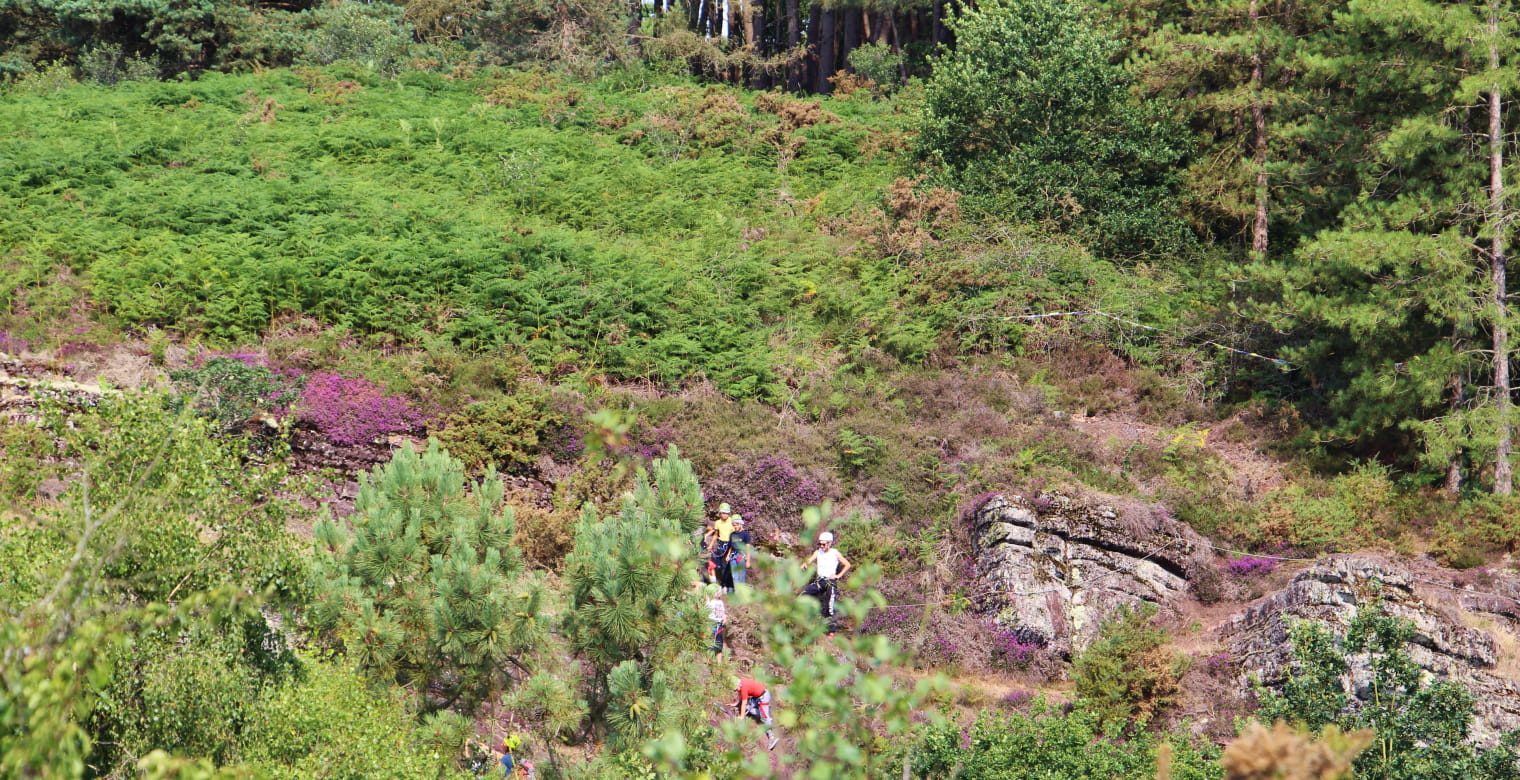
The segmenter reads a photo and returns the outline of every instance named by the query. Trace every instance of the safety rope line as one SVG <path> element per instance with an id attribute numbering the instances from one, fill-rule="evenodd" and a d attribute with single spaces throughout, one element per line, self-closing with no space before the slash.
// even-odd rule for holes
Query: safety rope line
<path id="1" fill-rule="evenodd" d="M 1017 591 L 1001 592 L 992 584 L 985 585 L 985 592 L 952 596 L 942 600 L 900 604 L 889 604 L 870 606 L 867 610 L 886 609 L 904 609 L 918 607 L 947 605 L 960 601 L 974 602 L 991 597 L 1029 597 L 1070 590 L 1078 587 L 1085 588 L 1105 578 L 1122 573 L 1132 573 L 1143 563 L 1171 547 L 1189 541 L 1176 536 L 1172 541 L 1155 549 L 1126 568 L 1115 569 L 1096 576 L 1079 586 L 1068 585 L 1031 591 Z M 1450 590 L 1462 596 L 1484 596 L 1510 602 L 1520 608 L 1520 598 L 1441 582 L 1411 575 L 1409 580 Z M 1279 561 L 1307 563 L 1317 563 L 1320 559 L 1259 554 L 1215 544 L 1206 540 L 1201 540 L 1194 543 L 1220 552 Z"/>
<path id="2" fill-rule="evenodd" d="M 966 321 L 998 320 L 1003 321 L 1031 321 L 1063 317 L 1103 317 L 1123 324 L 1156 332 L 1167 332 L 1162 328 L 1142 323 L 1099 310 L 1078 310 L 1072 311 L 1043 313 L 1039 314 L 986 317 L 970 317 Z M 1212 346 L 1225 351 L 1270 362 L 1277 365 L 1292 367 L 1291 363 L 1287 360 L 1233 347 L 1211 339 L 1197 339 L 1197 343 Z M 1178 334 L 1178 338 L 1187 339 L 1188 337 Z"/>

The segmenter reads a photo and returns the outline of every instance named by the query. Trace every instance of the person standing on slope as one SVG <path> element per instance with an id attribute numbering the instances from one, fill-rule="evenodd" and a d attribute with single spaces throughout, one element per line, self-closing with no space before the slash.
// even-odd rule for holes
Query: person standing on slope
<path id="1" fill-rule="evenodd" d="M 802 565 L 804 569 L 816 562 L 816 579 L 802 590 L 802 595 L 813 596 L 819 600 L 821 612 L 828 622 L 828 632 L 831 637 L 835 631 L 835 604 L 837 596 L 837 583 L 848 571 L 852 565 L 839 550 L 833 548 L 834 535 L 830 531 L 825 531 L 818 536 L 817 547 Z"/>
<path id="2" fill-rule="evenodd" d="M 705 587 L 709 599 L 706 603 L 709 619 L 713 627 L 713 642 L 710 649 L 713 653 L 713 661 L 718 660 L 722 656 L 724 644 L 724 631 L 726 623 L 726 605 L 723 599 L 724 590 L 718 584 L 710 584 Z"/>
<path id="3" fill-rule="evenodd" d="M 732 513 L 729 504 L 723 503 L 719 507 L 717 520 L 712 523 L 707 542 L 707 550 L 709 557 L 708 569 L 716 583 L 730 593 L 734 589 L 729 564 L 731 546 L 731 539 L 734 529 L 734 518 L 738 516 Z"/>
<path id="4" fill-rule="evenodd" d="M 747 580 L 747 569 L 752 541 L 751 532 L 747 530 L 744 518 L 740 515 L 734 514 L 731 519 L 735 530 L 730 536 L 731 548 L 729 564 L 731 586 L 729 590 L 732 593 L 737 584 L 745 584 Z"/>

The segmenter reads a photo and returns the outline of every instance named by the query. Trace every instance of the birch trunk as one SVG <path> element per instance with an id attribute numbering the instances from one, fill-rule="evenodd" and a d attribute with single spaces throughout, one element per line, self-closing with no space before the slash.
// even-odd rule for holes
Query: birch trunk
<path id="1" fill-rule="evenodd" d="M 1491 237 L 1491 274 L 1494 309 L 1493 334 L 1494 390 L 1496 403 L 1497 435 L 1494 493 L 1508 496 L 1512 491 L 1511 447 L 1509 353 L 1508 343 L 1506 249 L 1505 234 L 1507 226 L 1503 173 L 1503 143 L 1502 98 L 1497 83 L 1489 91 L 1490 203 L 1487 226 Z M 1489 63 L 1491 72 L 1497 80 L 1500 67 L 1498 9 L 1490 2 L 1489 9 Z"/>

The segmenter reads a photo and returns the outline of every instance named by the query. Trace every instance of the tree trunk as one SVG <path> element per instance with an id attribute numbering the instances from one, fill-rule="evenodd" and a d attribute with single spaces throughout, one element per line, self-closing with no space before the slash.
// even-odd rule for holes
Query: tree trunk
<path id="1" fill-rule="evenodd" d="M 937 45 L 941 45 L 947 42 L 948 38 L 948 31 L 944 22 L 945 14 L 945 4 L 946 0 L 935 0 L 933 7 L 933 15 L 932 34 L 933 42 Z"/>
<path id="2" fill-rule="evenodd" d="M 1510 398 L 1505 232 L 1507 228 L 1506 209 L 1504 201 L 1502 100 L 1499 87 L 1496 83 L 1489 91 L 1490 201 L 1487 225 L 1491 238 L 1491 269 L 1494 310 L 1493 333 L 1494 391 L 1496 404 L 1497 434 L 1494 493 L 1507 496 L 1512 493 Z M 1492 1 L 1489 6 L 1489 61 L 1491 77 L 1498 79 L 1501 62 L 1498 48 L 1500 31 L 1497 9 Z"/>
<path id="3" fill-rule="evenodd" d="M 864 10 L 859 8 L 848 8 L 841 11 L 844 15 L 844 26 L 843 37 L 838 66 L 853 73 L 854 69 L 849 65 L 849 53 L 859 47 L 862 43 Z"/>
<path id="4" fill-rule="evenodd" d="M 799 0 L 785 0 L 786 26 L 786 47 L 788 51 L 794 50 L 801 44 L 801 20 L 799 8 Z M 804 62 L 794 61 L 788 65 L 787 82 L 787 90 L 793 92 L 801 92 L 804 70 Z"/>
<path id="5" fill-rule="evenodd" d="M 1453 497 L 1457 496 L 1460 491 L 1463 479 L 1462 470 L 1463 451 L 1460 447 L 1449 462 L 1445 483 L 1445 491 Z M 1454 417 L 1460 412 L 1464 399 L 1464 378 L 1460 374 L 1453 377 L 1450 384 L 1451 395 L 1450 412 Z"/>
<path id="6" fill-rule="evenodd" d="M 896 17 L 894 13 L 888 11 L 888 18 L 890 25 L 892 51 L 903 54 L 899 62 L 899 71 L 900 83 L 906 85 L 909 76 L 907 58 L 896 22 Z"/>
<path id="7" fill-rule="evenodd" d="M 1263 77 L 1263 42 L 1258 33 L 1256 47 L 1251 58 L 1251 78 L 1254 145 L 1253 164 L 1256 172 L 1255 191 L 1255 211 L 1252 235 L 1252 253 L 1258 259 L 1264 258 L 1268 248 L 1268 197 L 1266 107 L 1262 93 Z M 1255 34 L 1259 23 L 1258 0 L 1251 0 L 1248 12 L 1250 26 Z"/>
<path id="8" fill-rule="evenodd" d="M 806 33 L 806 54 L 804 62 L 804 72 L 802 76 L 802 86 L 798 91 L 812 91 L 816 85 L 820 54 L 821 20 L 823 10 L 820 4 L 814 2 L 809 5 Z"/>
<path id="9" fill-rule="evenodd" d="M 827 9 L 822 9 L 819 13 L 819 36 L 814 44 L 818 59 L 816 78 L 814 90 L 818 94 L 829 94 L 833 88 L 828 79 L 833 76 L 836 70 L 835 55 L 835 12 Z"/>

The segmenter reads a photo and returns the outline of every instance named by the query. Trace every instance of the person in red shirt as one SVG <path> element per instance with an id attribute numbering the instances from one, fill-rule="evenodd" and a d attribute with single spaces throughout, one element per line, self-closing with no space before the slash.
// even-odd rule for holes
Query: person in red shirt
<path id="1" fill-rule="evenodd" d="M 765 684 L 750 678 L 734 678 L 737 696 L 735 707 L 736 718 L 748 715 L 766 727 L 765 733 L 768 740 L 768 750 L 773 750 L 779 741 L 774 735 L 771 727 L 773 722 L 770 713 L 770 696 Z"/>

